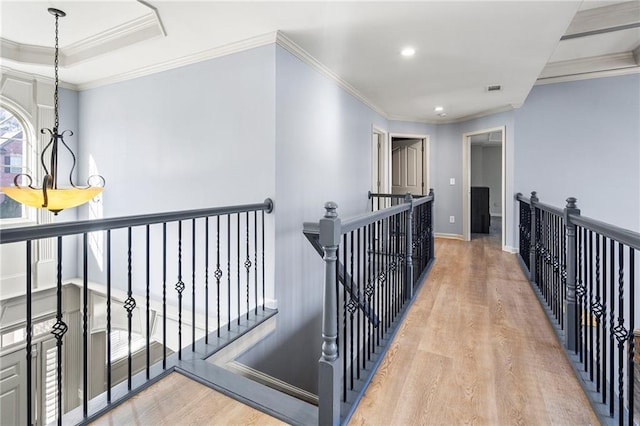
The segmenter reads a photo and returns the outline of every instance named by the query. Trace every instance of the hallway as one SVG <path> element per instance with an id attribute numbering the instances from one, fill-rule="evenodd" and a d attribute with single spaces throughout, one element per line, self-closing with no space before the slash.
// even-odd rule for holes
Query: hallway
<path id="1" fill-rule="evenodd" d="M 467 242 L 440 239 L 436 240 L 436 261 L 379 369 L 350 421 L 352 425 L 424 425 L 479 424 L 496 425 L 599 424 L 547 320 L 517 262 L 516 256 L 501 251 L 496 239 L 486 236 Z"/>

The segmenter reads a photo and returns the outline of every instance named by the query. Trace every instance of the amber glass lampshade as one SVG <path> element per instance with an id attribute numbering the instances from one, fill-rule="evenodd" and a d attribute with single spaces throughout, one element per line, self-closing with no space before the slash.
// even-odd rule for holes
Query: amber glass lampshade
<path id="1" fill-rule="evenodd" d="M 99 194 L 103 191 L 103 187 L 74 188 L 56 189 L 47 189 L 46 193 L 47 197 L 46 203 L 45 201 L 43 189 L 26 187 L 11 186 L 9 187 L 2 187 L 0 190 L 8 196 L 18 202 L 36 208 L 45 208 L 55 213 L 65 209 L 75 207 L 84 204 Z"/>

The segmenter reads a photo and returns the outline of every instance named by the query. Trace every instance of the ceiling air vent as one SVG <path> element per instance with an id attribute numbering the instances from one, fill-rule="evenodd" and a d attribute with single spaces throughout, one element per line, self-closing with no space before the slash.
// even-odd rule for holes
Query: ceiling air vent
<path id="1" fill-rule="evenodd" d="M 502 89 L 501 85 L 490 85 L 488 86 L 487 87 L 487 91 L 490 92 L 501 91 Z"/>

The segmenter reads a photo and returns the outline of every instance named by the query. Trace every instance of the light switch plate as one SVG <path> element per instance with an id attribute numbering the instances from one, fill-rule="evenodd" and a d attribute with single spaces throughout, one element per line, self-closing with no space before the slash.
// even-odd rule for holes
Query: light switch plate
<path id="1" fill-rule="evenodd" d="M 450 185 L 455 185 L 455 178 L 450 178 Z"/>

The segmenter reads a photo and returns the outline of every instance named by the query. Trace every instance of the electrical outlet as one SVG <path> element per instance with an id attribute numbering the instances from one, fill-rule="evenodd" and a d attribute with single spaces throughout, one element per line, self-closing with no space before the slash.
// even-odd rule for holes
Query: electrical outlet
<path id="1" fill-rule="evenodd" d="M 455 223 L 455 216 L 450 216 L 449 219 L 449 223 Z"/>

